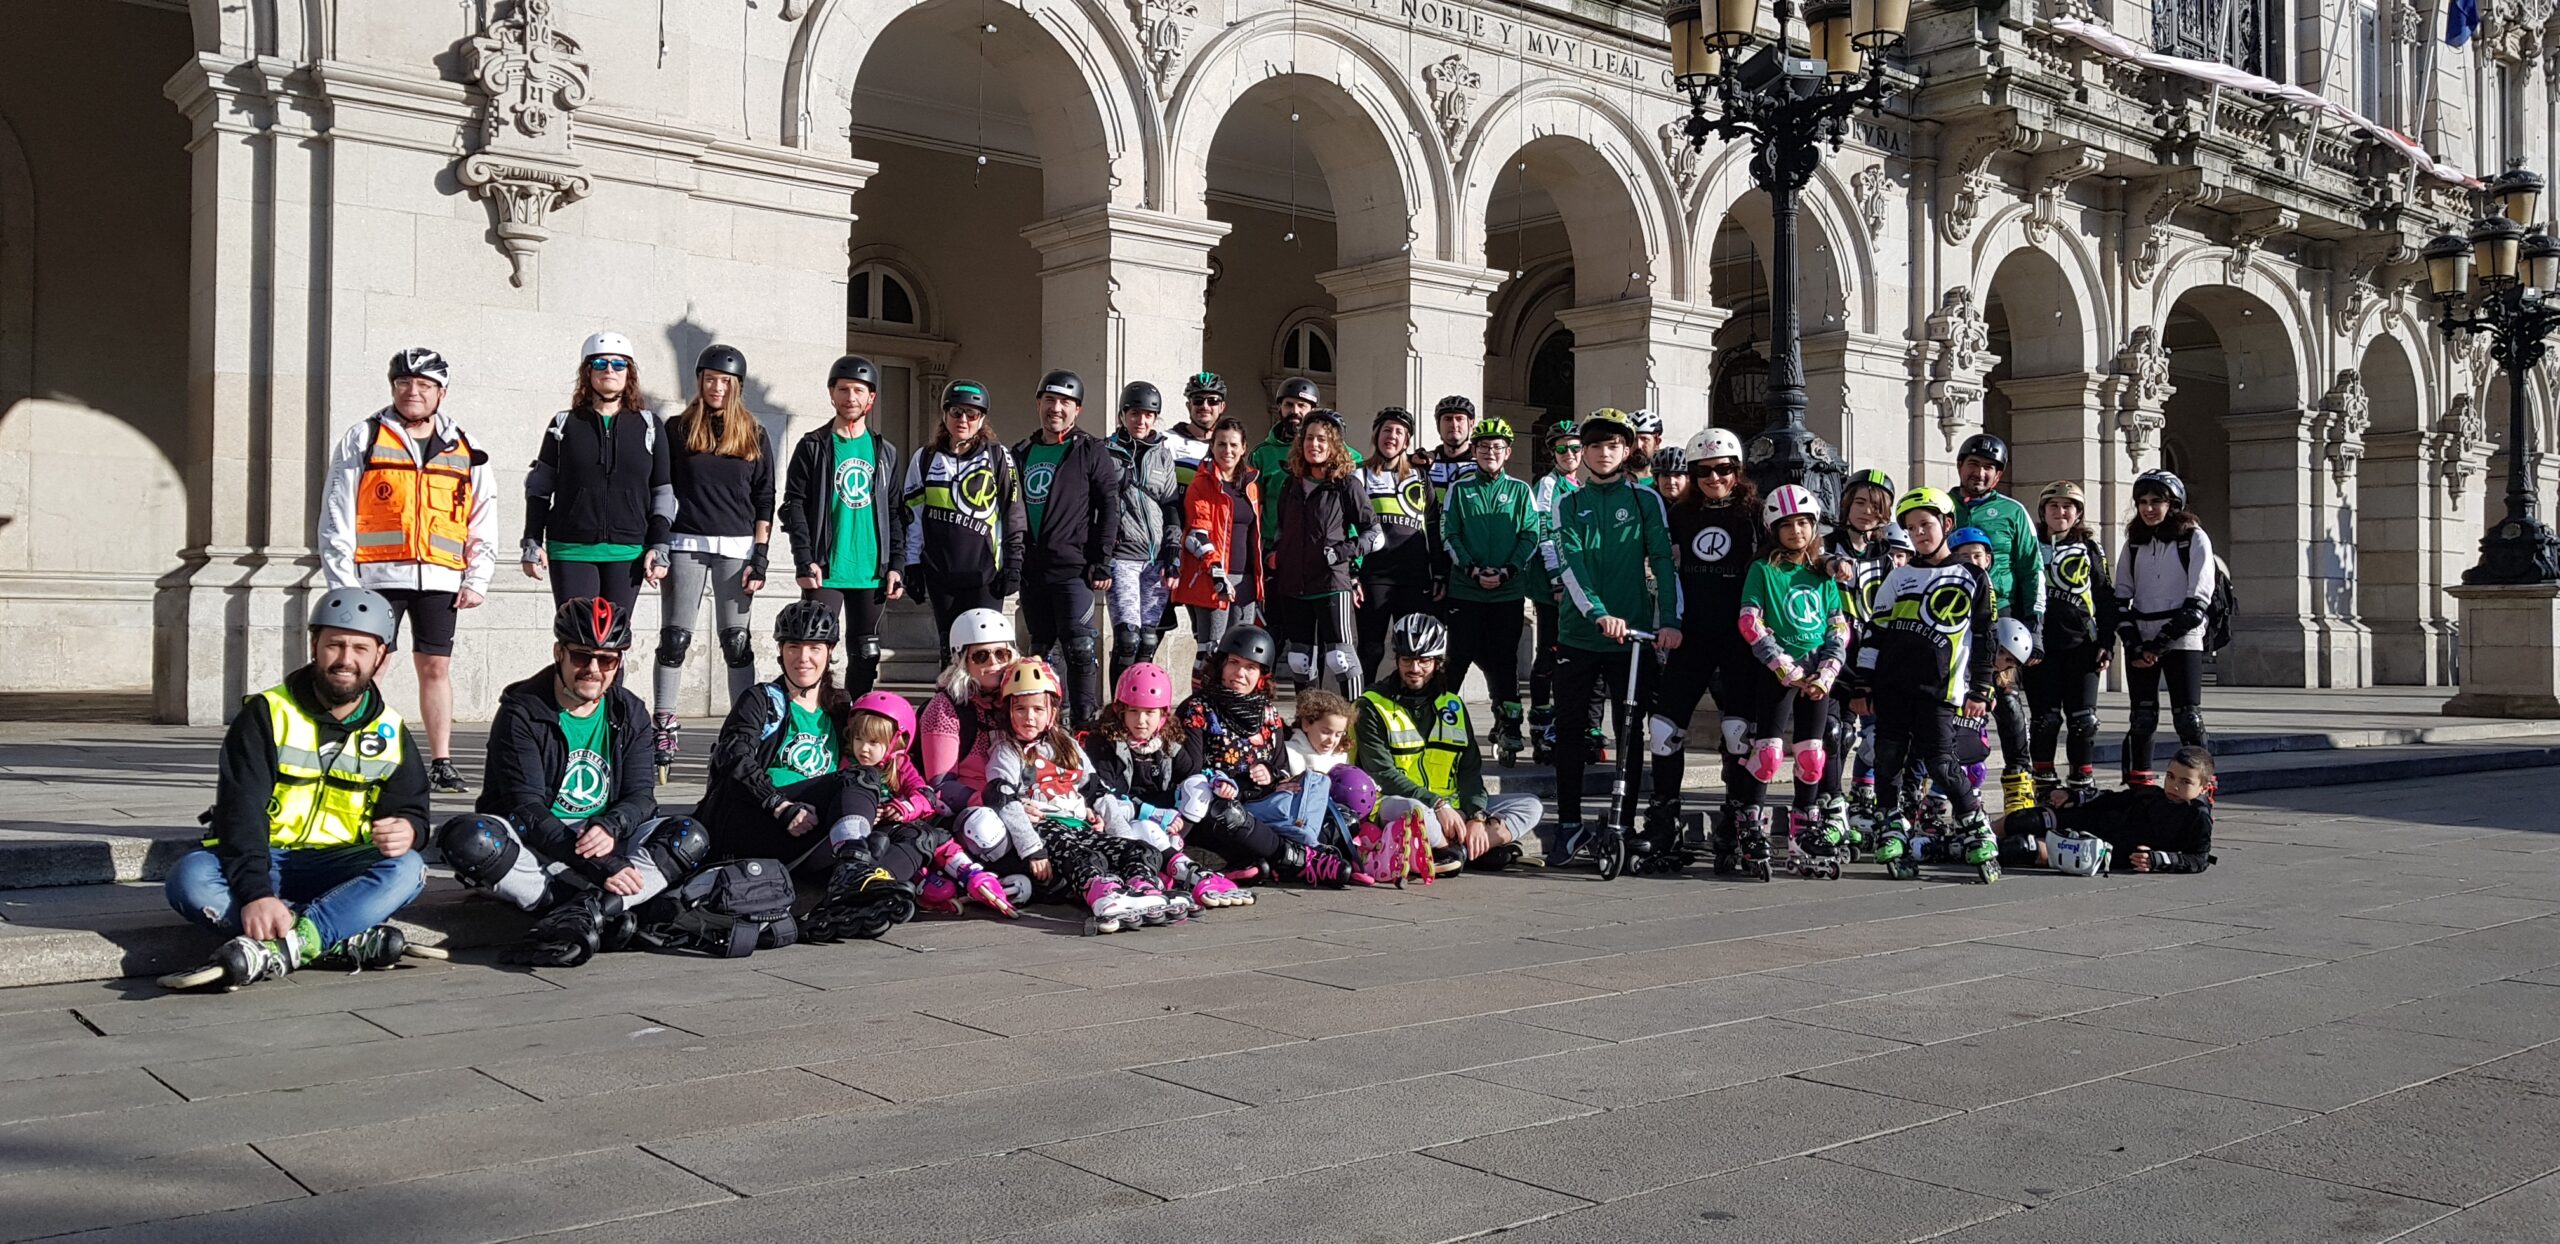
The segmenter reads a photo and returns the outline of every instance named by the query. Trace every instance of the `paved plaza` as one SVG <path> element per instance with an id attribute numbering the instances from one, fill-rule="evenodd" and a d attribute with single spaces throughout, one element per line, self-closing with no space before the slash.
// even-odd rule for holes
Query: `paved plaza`
<path id="1" fill-rule="evenodd" d="M 1867 866 L 1841 882 L 1621 879 L 1527 871 L 1397 891 L 1268 891 L 1260 904 L 1172 929 L 1086 939 L 1064 920 L 918 922 L 881 943 L 792 948 L 733 963 L 623 954 L 568 972 L 502 968 L 483 955 L 355 977 L 314 973 L 231 995 L 171 997 L 138 980 L 0 990 L 0 1237 L 125 1241 L 884 1240 L 1595 1240 L 2550 1241 L 2560 1197 L 2560 837 L 2548 769 L 2237 796 L 2223 802 L 2216 867 L 2204 876 L 1888 883 Z"/>

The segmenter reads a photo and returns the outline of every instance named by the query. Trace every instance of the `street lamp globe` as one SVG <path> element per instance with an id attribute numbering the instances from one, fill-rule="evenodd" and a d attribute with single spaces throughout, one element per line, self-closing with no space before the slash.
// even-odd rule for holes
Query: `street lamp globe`
<path id="1" fill-rule="evenodd" d="M 1731 52 L 1748 47 L 1757 37 L 1760 8 L 1759 0 L 1716 0 L 1716 23 L 1708 44 L 1718 50 Z"/>
<path id="2" fill-rule="evenodd" d="M 2560 288 L 2560 239 L 2554 239 L 2545 226 L 2537 225 L 2525 236 L 2520 250 L 2522 279 L 2526 288 L 2547 294 Z"/>
<path id="3" fill-rule="evenodd" d="M 1849 18 L 1854 44 L 1861 49 L 1879 50 L 1901 40 L 1907 27 L 1910 10 L 1909 0 L 1852 0 Z"/>
<path id="4" fill-rule="evenodd" d="M 2498 202 L 2506 218 L 2519 224 L 2535 219 L 2545 183 L 2541 175 L 2525 168 L 2521 157 L 2510 158 L 2508 169 L 2490 181 L 2486 188 L 2487 194 Z"/>
<path id="5" fill-rule="evenodd" d="M 2517 221 L 2502 215 L 2493 215 L 2476 220 L 2469 233 L 2477 279 L 2483 286 L 2495 288 L 2517 279 L 2520 244 L 2525 230 Z"/>
<path id="6" fill-rule="evenodd" d="M 2422 253 L 2428 271 L 2432 295 L 2438 302 L 2453 303 L 2467 298 L 2470 290 L 2470 266 L 2471 244 L 2462 236 L 2449 233 L 2439 235 L 2428 243 Z"/>

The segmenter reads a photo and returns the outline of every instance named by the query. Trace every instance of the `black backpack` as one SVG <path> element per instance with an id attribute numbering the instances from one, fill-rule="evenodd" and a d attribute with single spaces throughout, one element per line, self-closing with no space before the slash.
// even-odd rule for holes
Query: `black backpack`
<path id="1" fill-rule="evenodd" d="M 2228 568 L 2221 555 L 2214 556 L 2212 585 L 2203 623 L 2203 650 L 2208 654 L 2221 651 L 2231 643 L 2233 618 L 2236 613 L 2236 595 Z M 2182 570 L 2191 576 L 2193 544 L 2191 535 L 2179 539 L 2176 545 Z"/>
<path id="2" fill-rule="evenodd" d="M 707 867 L 643 905 L 637 913 L 639 942 L 654 949 L 727 958 L 745 957 L 756 950 L 789 946 L 798 940 L 798 928 L 792 913 L 797 893 L 788 870 L 778 859 L 734 860 Z"/>

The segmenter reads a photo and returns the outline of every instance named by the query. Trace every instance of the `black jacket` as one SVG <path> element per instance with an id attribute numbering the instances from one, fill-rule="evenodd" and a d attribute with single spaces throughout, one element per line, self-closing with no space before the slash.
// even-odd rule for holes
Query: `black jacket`
<path id="1" fill-rule="evenodd" d="M 672 479 L 677 507 L 672 529 L 675 534 L 711 537 L 753 537 L 758 523 L 771 522 L 775 513 L 775 457 L 771 441 L 760 424 L 756 429 L 759 453 L 751 461 L 711 452 L 695 453 L 686 448 L 689 429 L 695 419 L 712 420 L 715 444 L 722 415 L 702 412 L 683 414 L 668 422 L 665 431 L 672 460 Z"/>
<path id="2" fill-rule="evenodd" d="M 2109 841 L 2120 864 L 2136 846 L 2150 849 L 2153 871 L 2177 873 L 2205 872 L 2211 862 L 2212 808 L 2207 800 L 2173 801 L 2161 787 L 2142 785 L 2105 793 L 2077 806 L 2056 812 L 2059 828 L 2081 831 Z"/>
<path id="3" fill-rule="evenodd" d="M 1033 581 L 1054 583 L 1108 576 L 1111 551 L 1120 526 L 1120 468 L 1105 443 L 1080 427 L 1073 427 L 1064 438 L 1065 453 L 1055 468 L 1038 533 L 1026 544 L 1024 570 Z M 1030 452 L 1038 443 L 1037 433 L 1015 444 L 1011 451 L 1015 468 L 1022 473 L 1026 514 L 1032 489 Z"/>
<path id="4" fill-rule="evenodd" d="M 1265 491 L 1265 505 L 1277 508 L 1279 536 L 1273 556 L 1269 592 L 1271 596 L 1307 597 L 1351 591 L 1359 553 L 1355 531 L 1370 519 L 1364 487 L 1349 473 L 1320 483 L 1311 493 L 1300 479 L 1283 475 Z"/>
<path id="5" fill-rule="evenodd" d="M 218 760 L 216 801 L 207 816 L 207 842 L 221 863 L 234 902 L 243 906 L 259 898 L 273 897 L 270 870 L 271 825 L 267 810 L 276 779 L 276 742 L 265 708 L 252 698 L 250 707 L 235 715 L 226 733 Z M 403 761 L 383 787 L 374 808 L 375 819 L 400 818 L 409 820 L 423 846 L 430 801 L 424 756 L 413 732 L 404 729 Z M 343 746 L 347 737 L 372 725 L 385 705 L 378 688 L 368 690 L 369 701 L 347 720 L 336 720 L 312 694 L 313 674 L 307 665 L 288 674 L 283 684 L 297 704 L 317 722 L 324 748 Z"/>
<path id="6" fill-rule="evenodd" d="M 558 412 L 546 431 L 526 482 L 527 507 L 523 540 L 532 545 L 544 542 L 637 544 L 652 548 L 665 545 L 676 511 L 671 458 L 663 424 L 655 413 L 644 410 L 626 411 L 607 423 L 590 409 Z"/>
<path id="7" fill-rule="evenodd" d="M 752 686 L 738 697 L 725 719 L 711 755 L 707 790 L 694 815 L 711 822 L 716 809 L 750 806 L 770 813 L 782 802 L 768 770 L 777 764 L 787 737 L 789 688 L 774 680 Z M 841 740 L 850 704 L 840 695 L 825 706 L 832 733 Z"/>
<path id="8" fill-rule="evenodd" d="M 1079 737 L 1098 777 L 1109 791 L 1159 809 L 1175 809 L 1181 782 L 1204 769 L 1204 752 L 1199 736 L 1187 734 L 1180 746 L 1162 747 L 1147 755 L 1136 754 L 1127 744 L 1090 729 Z"/>
<path id="9" fill-rule="evenodd" d="M 819 567 L 821 576 L 831 557 L 835 534 L 833 425 L 832 421 L 803 435 L 795 445 L 786 475 L 778 521 L 790 540 L 793 578 L 805 573 L 811 565 Z M 902 568 L 907 508 L 897 498 L 905 470 L 899 449 L 875 427 L 870 426 L 875 452 L 875 468 L 872 478 L 874 525 L 880 539 L 879 562 L 883 574 Z"/>
<path id="10" fill-rule="evenodd" d="M 630 866 L 629 846 L 641 827 L 657 815 L 655 761 L 647 708 L 634 693 L 618 685 L 609 690 L 601 711 L 607 714 L 607 746 L 612 756 L 614 795 L 608 805 L 583 824 L 604 828 L 622 845 L 613 853 L 593 860 L 577 856 L 572 848 L 580 830 L 552 814 L 552 808 L 569 760 L 567 743 L 558 726 L 554 668 L 547 666 L 533 676 L 504 688 L 491 726 L 482 789 L 475 803 L 476 812 L 507 818 L 526 845 L 548 861 L 564 863 L 596 883 Z"/>

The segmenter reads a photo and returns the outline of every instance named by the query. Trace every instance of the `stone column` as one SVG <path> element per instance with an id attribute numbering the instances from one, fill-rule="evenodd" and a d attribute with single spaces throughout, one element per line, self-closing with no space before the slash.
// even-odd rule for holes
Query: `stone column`
<path id="1" fill-rule="evenodd" d="M 1665 444 L 1682 444 L 1708 421 L 1707 394 L 1712 381 L 1714 335 L 1731 314 L 1720 308 L 1641 297 L 1560 310 L 1555 318 L 1574 334 L 1576 414 L 1607 406 L 1628 410 L 1649 407 L 1665 419 Z"/>
<path id="2" fill-rule="evenodd" d="M 2019 378 L 2000 382 L 2000 392 L 2010 400 L 2011 456 L 2006 491 L 2035 511 L 2040 490 L 2055 479 L 2080 482 L 2085 492 L 2097 490 L 2109 465 L 2106 439 L 2102 435 L 2102 393 L 2107 378 L 2087 372 Z M 2094 505 L 2085 507 L 2093 522 L 2101 517 Z"/>
<path id="3" fill-rule="evenodd" d="M 1022 231 L 1043 256 L 1041 369 L 1064 368 L 1078 372 L 1085 382 L 1087 398 L 1082 424 L 1106 436 L 1115 424 L 1118 389 L 1130 379 L 1151 379 L 1161 387 L 1202 368 L 1208 253 L 1231 227 L 1223 223 L 1105 204 L 1041 221 Z"/>
<path id="4" fill-rule="evenodd" d="M 2211 532 L 2239 590 L 2245 593 L 2245 606 L 2234 619 L 2233 643 L 2218 659 L 2222 680 L 2237 685 L 2296 687 L 2316 686 L 2320 672 L 2313 600 L 2315 573 L 2310 561 L 2318 530 L 2315 508 L 2322 488 L 2319 455 L 2313 440 L 2316 411 L 2292 408 L 2225 416 L 2224 423 L 2229 442 L 2228 531 Z"/>
<path id="5" fill-rule="evenodd" d="M 2458 585 L 2447 589 L 2459 602 L 2463 688 L 2442 707 L 2446 715 L 2544 719 L 2560 717 L 2560 583 L 2516 586 Z"/>
<path id="6" fill-rule="evenodd" d="M 2358 593 L 2360 541 L 2357 480 L 2369 422 L 2370 403 L 2355 369 L 2340 370 L 2321 404 L 2315 435 L 2319 459 L 2313 477 L 2315 524 L 2313 606 L 2318 647 L 2319 686 L 2341 688 L 2364 687 L 2371 683 L 2371 631 L 2361 619 Z"/>
<path id="7" fill-rule="evenodd" d="M 2424 613 L 2442 685 L 2461 680 L 2458 608 L 2445 593 L 2478 558 L 2486 507 L 2498 501 L 2484 486 L 2492 451 L 2474 394 L 2457 394 L 2436 424 L 2437 434 L 2428 463 L 2431 483 L 2425 554 L 2422 564 Z"/>
<path id="8" fill-rule="evenodd" d="M 1337 392 L 1331 396 L 1335 408 L 1356 415 L 1391 404 L 1426 413 L 1441 395 L 1460 394 L 1481 398 L 1489 296 L 1499 287 L 1503 273 L 1487 268 L 1400 255 L 1317 274 L 1335 302 Z"/>
<path id="9" fill-rule="evenodd" d="M 1912 391 L 1910 368 L 1911 341 L 1901 338 L 1838 330 L 1807 335 L 1803 342 L 1803 359 L 1808 379 L 1808 425 L 1836 448 L 1850 468 L 1883 468 L 1899 481 L 1919 478 L 1908 470 Z"/>
<path id="10" fill-rule="evenodd" d="M 2357 601 L 2361 617 L 2370 634 L 2373 682 L 2378 685 L 2435 685 L 2443 675 L 2435 635 L 2430 626 L 2433 594 L 2426 581 L 2429 515 L 2437 506 L 2438 485 L 2432 463 L 2440 451 L 2430 444 L 2435 434 L 2411 431 L 2370 436 L 2361 465 L 2355 544 L 2358 556 Z"/>
<path id="11" fill-rule="evenodd" d="M 2157 331 L 2147 325 L 2136 328 L 2116 357 L 2113 370 L 2102 389 L 2100 437 L 2113 451 L 2104 455 L 2098 476 L 2084 482 L 2090 493 L 2089 515 L 2099 530 L 2121 532 L 2132 516 L 2131 482 L 2156 463 L 2159 436 L 2166 423 L 2164 404 L 2173 393 L 2166 351 L 2160 346 Z"/>

